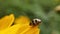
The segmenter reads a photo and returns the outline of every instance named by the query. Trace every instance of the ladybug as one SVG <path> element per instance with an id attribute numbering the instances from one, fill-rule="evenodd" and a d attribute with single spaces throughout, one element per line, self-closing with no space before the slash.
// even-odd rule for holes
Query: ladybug
<path id="1" fill-rule="evenodd" d="M 35 26 L 40 24 L 41 22 L 41 20 L 36 18 L 34 19 L 30 22 L 31 27 L 32 26 Z"/>

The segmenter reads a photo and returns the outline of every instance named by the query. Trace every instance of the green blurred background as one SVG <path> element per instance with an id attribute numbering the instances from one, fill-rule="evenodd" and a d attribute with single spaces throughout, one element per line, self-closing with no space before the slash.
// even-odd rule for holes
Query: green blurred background
<path id="1" fill-rule="evenodd" d="M 39 18 L 42 20 L 42 24 L 39 27 L 41 29 L 41 34 L 60 34 L 60 10 L 58 10 L 58 8 L 56 8 L 56 6 L 60 5 L 60 0 L 0 0 L 0 18 L 6 15 L 11 14 L 11 13 L 14 13 L 16 18 L 17 17 L 22 15 L 25 15 L 28 16 L 30 19 Z M 60 9 L 60 8 L 59 9 Z M 57 10 L 56 9 L 57 9 Z"/>

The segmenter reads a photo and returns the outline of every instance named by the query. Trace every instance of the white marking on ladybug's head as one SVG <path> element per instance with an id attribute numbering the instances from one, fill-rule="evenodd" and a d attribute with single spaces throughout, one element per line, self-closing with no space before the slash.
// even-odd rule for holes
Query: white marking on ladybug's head
<path id="1" fill-rule="evenodd" d="M 40 22 L 41 22 L 41 20 L 36 18 L 32 20 L 36 21 L 34 20 L 36 20 Z"/>

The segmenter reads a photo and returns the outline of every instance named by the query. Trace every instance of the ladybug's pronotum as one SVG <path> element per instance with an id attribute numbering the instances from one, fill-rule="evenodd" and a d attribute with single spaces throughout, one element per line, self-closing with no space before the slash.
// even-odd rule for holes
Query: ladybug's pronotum
<path id="1" fill-rule="evenodd" d="M 30 23 L 31 26 L 34 26 L 39 25 L 40 22 L 41 24 L 41 20 L 39 19 L 33 19 Z"/>

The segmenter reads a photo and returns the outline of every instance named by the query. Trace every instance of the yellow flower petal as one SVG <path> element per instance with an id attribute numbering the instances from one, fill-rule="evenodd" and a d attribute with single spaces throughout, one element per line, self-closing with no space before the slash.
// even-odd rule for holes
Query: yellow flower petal
<path id="1" fill-rule="evenodd" d="M 27 28 L 22 32 L 19 34 L 34 34 L 36 32 L 38 34 L 39 34 L 39 32 L 38 27 L 29 27 Z"/>
<path id="2" fill-rule="evenodd" d="M 13 25 L 12 27 L 7 28 L 3 30 L 0 30 L 0 34 L 17 34 L 18 33 L 19 34 L 27 28 L 26 26 L 28 25 L 21 25 L 20 27 L 20 24 L 15 24 L 17 25 Z M 23 29 L 23 27 L 24 27 L 24 28 Z"/>
<path id="3" fill-rule="evenodd" d="M 15 20 L 15 23 L 18 24 L 23 25 L 21 24 L 26 24 L 30 23 L 30 19 L 26 16 L 21 16 Z"/>
<path id="4" fill-rule="evenodd" d="M 36 34 L 39 34 L 39 31 L 37 27 L 32 27 L 27 24 L 19 26 L 21 25 L 19 24 L 15 24 L 17 25 L 13 25 L 13 26 L 1 31 L 0 30 L 0 34 L 34 34 L 36 31 Z"/>
<path id="5" fill-rule="evenodd" d="M 0 34 L 16 34 L 17 30 L 21 27 L 18 23 L 17 25 L 13 25 L 13 26 L 0 31 Z"/>
<path id="6" fill-rule="evenodd" d="M 1 30 L 7 27 L 11 26 L 12 22 L 13 24 L 14 19 L 14 15 L 12 13 L 11 15 L 3 17 L 4 18 L 0 19 L 0 30 Z"/>
<path id="7" fill-rule="evenodd" d="M 33 33 L 36 34 L 40 34 L 40 29 L 38 29 Z"/>
<path id="8" fill-rule="evenodd" d="M 18 19 L 15 20 L 15 22 L 16 24 L 20 24 L 20 27 L 21 25 L 24 25 L 24 26 L 21 27 L 18 31 L 17 34 L 21 33 L 20 34 L 34 34 L 35 33 L 35 34 L 39 34 L 39 29 L 38 28 L 36 25 L 35 27 L 32 27 L 29 25 L 30 21 L 29 18 L 25 16 L 21 16 L 21 17 L 19 17 Z M 27 26 L 26 24 L 28 24 Z M 26 25 L 26 26 L 25 25 Z"/>
<path id="9" fill-rule="evenodd" d="M 25 16 L 22 16 L 17 19 L 15 21 L 16 24 L 14 24 L 14 25 L 3 30 L 0 30 L 0 34 L 39 34 L 39 29 L 38 29 L 38 26 L 35 26 L 34 27 L 29 25 L 30 22 L 29 18 L 25 17 Z M 11 20 L 7 19 L 8 20 L 8 22 L 6 21 L 6 22 L 4 22 L 5 23 L 7 22 L 9 25 L 6 24 L 4 24 L 5 26 L 9 26 L 11 22 Z M 7 16 L 4 18 L 6 20 L 6 18 L 8 18 L 9 16 Z M 10 16 L 11 17 L 11 16 Z M 12 19 L 13 19 L 13 18 Z"/>

